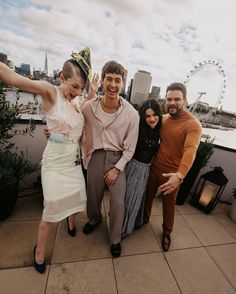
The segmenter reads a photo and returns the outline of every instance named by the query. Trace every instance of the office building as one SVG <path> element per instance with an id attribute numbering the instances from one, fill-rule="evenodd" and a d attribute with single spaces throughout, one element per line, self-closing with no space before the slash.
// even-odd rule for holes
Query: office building
<path id="1" fill-rule="evenodd" d="M 44 68 L 44 72 L 46 75 L 47 77 L 48 75 L 48 63 L 47 52 L 45 55 L 45 61 Z"/>
<path id="2" fill-rule="evenodd" d="M 30 68 L 30 64 L 26 64 L 22 63 L 20 68 L 22 76 L 23 75 L 30 76 L 31 74 Z"/>
<path id="3" fill-rule="evenodd" d="M 149 95 L 149 98 L 152 99 L 156 99 L 156 100 L 160 98 L 160 87 L 154 86 L 152 86 L 152 89 Z"/>
<path id="4" fill-rule="evenodd" d="M 139 70 L 134 76 L 131 93 L 130 101 L 133 105 L 134 104 L 140 105 L 144 100 L 148 99 L 149 95 L 150 88 L 152 79 L 150 72 Z"/>
<path id="5" fill-rule="evenodd" d="M 123 85 L 124 83 L 123 89 L 122 89 L 120 94 L 125 95 L 126 84 L 127 80 L 128 71 L 125 69 L 124 79 L 123 80 Z"/>
<path id="6" fill-rule="evenodd" d="M 7 55 L 3 53 L 0 52 L 0 62 L 5 63 L 3 64 L 7 64 Z"/>

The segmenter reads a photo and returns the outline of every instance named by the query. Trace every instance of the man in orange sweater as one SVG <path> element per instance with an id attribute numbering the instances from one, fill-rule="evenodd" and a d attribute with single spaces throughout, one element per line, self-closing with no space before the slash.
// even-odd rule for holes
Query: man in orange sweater
<path id="1" fill-rule="evenodd" d="M 159 149 L 153 161 L 151 166 L 146 198 L 145 207 L 144 222 L 147 223 L 150 217 L 153 200 L 158 188 L 163 195 L 162 199 L 163 207 L 163 224 L 162 247 L 164 251 L 168 251 L 170 246 L 171 240 L 170 235 L 172 231 L 174 222 L 176 196 L 180 185 L 191 167 L 193 163 L 200 140 L 202 130 L 200 122 L 190 113 L 186 110 L 184 106 L 186 102 L 186 88 L 184 84 L 180 83 L 173 83 L 166 88 L 166 107 L 168 112 L 169 113 L 163 116 L 163 122 L 160 134 L 161 140 Z"/>

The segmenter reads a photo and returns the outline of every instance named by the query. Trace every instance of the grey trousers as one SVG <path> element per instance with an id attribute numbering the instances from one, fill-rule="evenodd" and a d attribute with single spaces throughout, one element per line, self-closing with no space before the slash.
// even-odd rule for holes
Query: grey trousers
<path id="1" fill-rule="evenodd" d="M 101 221 L 102 216 L 101 213 L 101 205 L 106 185 L 104 180 L 104 176 L 106 172 L 113 168 L 118 161 L 122 157 L 122 152 L 118 151 L 107 151 L 100 149 L 93 152 L 87 170 L 87 215 L 91 224 L 95 224 Z M 126 181 L 125 172 L 123 171 L 118 175 L 114 184 L 109 186 L 108 187 L 110 194 L 110 211 L 109 215 L 110 227 L 110 237 L 111 243 L 116 244 L 120 242 L 121 238 L 121 234 L 124 215 L 124 201 L 126 189 Z"/>

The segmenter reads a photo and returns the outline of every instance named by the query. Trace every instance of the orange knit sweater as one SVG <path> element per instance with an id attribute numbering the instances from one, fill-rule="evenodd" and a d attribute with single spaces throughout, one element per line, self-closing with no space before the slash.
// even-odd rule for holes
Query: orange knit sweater
<path id="1" fill-rule="evenodd" d="M 160 136 L 161 138 L 160 147 L 156 156 L 152 164 L 157 168 L 161 168 L 162 166 L 166 169 L 167 168 L 172 172 L 179 172 L 185 177 L 191 167 L 195 157 L 198 146 L 200 142 L 201 135 L 202 129 L 200 122 L 190 113 L 183 109 L 176 117 L 172 116 L 168 114 L 163 116 L 163 123 L 161 129 Z"/>

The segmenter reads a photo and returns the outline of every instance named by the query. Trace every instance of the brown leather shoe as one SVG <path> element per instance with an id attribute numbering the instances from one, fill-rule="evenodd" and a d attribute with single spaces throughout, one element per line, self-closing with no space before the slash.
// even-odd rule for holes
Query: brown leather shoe
<path id="1" fill-rule="evenodd" d="M 171 242 L 171 240 L 170 235 L 167 235 L 163 233 L 162 238 L 162 245 L 163 251 L 167 252 L 169 249 Z"/>

